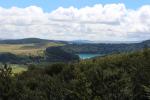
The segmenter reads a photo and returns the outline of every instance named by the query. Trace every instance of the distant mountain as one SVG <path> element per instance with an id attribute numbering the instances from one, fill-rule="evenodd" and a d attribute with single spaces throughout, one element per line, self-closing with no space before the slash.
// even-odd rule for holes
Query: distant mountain
<path id="1" fill-rule="evenodd" d="M 93 41 L 85 40 L 76 40 L 72 41 L 68 41 L 69 44 L 82 44 L 91 43 L 95 43 Z"/>
<path id="2" fill-rule="evenodd" d="M 102 43 L 111 44 L 109 43 L 114 44 L 118 44 L 123 43 L 127 44 L 134 43 L 139 43 L 139 41 L 123 41 L 125 42 L 119 41 L 97 41 L 83 40 L 77 40 L 69 41 L 55 40 L 42 39 L 38 38 L 25 38 L 23 39 L 0 39 L 0 44 L 23 44 L 38 43 L 42 43 L 53 42 L 58 43 L 73 44 L 96 44 L 94 43 L 99 44 L 104 44 Z M 145 42 L 149 42 L 147 41 L 149 40 L 145 41 Z"/>
<path id="3" fill-rule="evenodd" d="M 142 41 L 97 41 L 83 40 L 75 40 L 71 41 L 68 41 L 69 44 L 81 44 L 94 43 L 98 44 L 102 43 L 113 44 L 118 44 L 125 43 L 123 44 L 136 43 L 140 43 Z"/>
<path id="4" fill-rule="evenodd" d="M 147 41 L 143 41 L 141 44 L 145 45 L 150 46 L 150 40 L 145 40 Z"/>
<path id="5" fill-rule="evenodd" d="M 55 40 L 51 40 L 36 38 L 25 38 L 23 39 L 10 39 L 4 40 L 0 40 L 0 44 L 25 44 L 38 43 L 46 43 L 50 42 L 63 43 L 68 43 L 64 41 Z"/>
<path id="6" fill-rule="evenodd" d="M 135 43 L 140 43 L 142 41 L 95 41 L 92 43 L 101 43 L 114 44 L 122 44 L 120 43 L 124 44 L 122 43 L 126 44 Z"/>

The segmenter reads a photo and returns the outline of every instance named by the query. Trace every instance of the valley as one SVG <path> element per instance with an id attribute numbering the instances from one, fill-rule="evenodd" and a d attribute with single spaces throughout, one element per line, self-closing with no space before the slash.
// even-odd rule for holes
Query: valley
<path id="1" fill-rule="evenodd" d="M 108 55 L 122 53 L 138 51 L 143 49 L 144 48 L 149 48 L 150 46 L 150 41 L 148 40 L 142 42 L 136 43 L 120 43 L 116 44 L 104 43 L 88 43 L 84 42 L 80 43 L 74 43 L 69 41 L 65 41 L 47 40 L 35 38 L 26 38 L 26 39 L 6 40 L 0 40 L 0 62 L 5 63 L 13 63 L 24 64 L 33 63 L 52 62 L 71 62 L 75 60 L 77 61 L 80 59 L 84 59 L 99 56 L 104 55 Z M 67 56 L 70 55 L 70 57 Z"/>

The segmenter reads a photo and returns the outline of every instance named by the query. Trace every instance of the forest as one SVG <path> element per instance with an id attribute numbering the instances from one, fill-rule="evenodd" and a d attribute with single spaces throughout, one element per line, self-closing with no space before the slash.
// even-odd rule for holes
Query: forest
<path id="1" fill-rule="evenodd" d="M 0 100 L 150 100 L 150 50 L 145 48 L 145 49 L 137 52 L 127 53 L 115 54 L 103 57 L 99 57 L 91 59 L 86 60 L 82 60 L 77 62 L 62 63 L 44 64 L 36 65 L 32 64 L 28 66 L 28 70 L 23 72 L 19 74 L 13 74 L 10 64 L 5 64 L 1 65 L 0 72 Z"/>
<path id="2" fill-rule="evenodd" d="M 128 52 L 140 50 L 146 47 L 150 47 L 150 40 L 145 40 L 147 41 L 144 41 L 136 43 L 78 43 L 68 44 L 60 47 L 64 50 L 64 51 L 72 53 L 88 53 L 103 54 L 107 55 L 117 53 Z"/>

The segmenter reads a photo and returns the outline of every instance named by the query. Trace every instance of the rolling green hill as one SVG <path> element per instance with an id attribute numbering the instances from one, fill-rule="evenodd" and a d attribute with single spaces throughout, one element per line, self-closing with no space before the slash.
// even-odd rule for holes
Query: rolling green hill
<path id="1" fill-rule="evenodd" d="M 37 56 L 38 55 L 42 55 L 44 51 L 47 47 L 56 46 L 61 46 L 65 44 L 59 43 L 51 43 L 39 44 L 35 44 L 31 43 L 33 44 L 0 44 L 0 53 L 8 52 L 13 54 L 20 55 L 32 55 Z"/>
<path id="2" fill-rule="evenodd" d="M 7 40 L 0 40 L 0 53 L 7 52 L 20 55 L 42 55 L 44 50 L 49 47 L 58 46 L 62 46 L 61 48 L 65 51 L 71 53 L 93 53 L 108 54 L 124 52 L 127 52 L 139 50 L 143 49 L 145 46 L 150 47 L 150 42 L 149 40 L 141 42 L 142 43 L 121 43 L 117 44 L 103 43 L 82 43 L 84 44 L 76 43 L 72 43 L 71 41 L 71 45 L 69 42 L 63 41 L 50 40 L 34 38 L 27 38 L 25 39 Z"/>
<path id="3" fill-rule="evenodd" d="M 128 52 L 134 51 L 141 50 L 146 47 L 150 47 L 150 40 L 146 40 L 148 41 L 144 41 L 140 43 L 125 43 L 127 44 L 123 43 L 115 44 L 111 43 L 113 44 L 109 43 L 92 43 L 76 44 L 70 44 L 62 46 L 61 48 L 67 52 L 78 53 L 94 53 L 99 54 L 97 53 L 102 54 L 111 54 L 115 53 Z"/>
<path id="4" fill-rule="evenodd" d="M 61 41 L 49 40 L 40 39 L 36 38 L 27 38 L 25 39 L 8 40 L 0 40 L 0 62 L 5 63 L 13 63 L 17 64 L 16 63 L 20 64 L 31 63 L 35 63 L 43 61 L 45 57 L 45 52 L 46 48 L 50 47 L 61 46 L 65 45 L 65 42 Z"/>
<path id="5" fill-rule="evenodd" d="M 41 55 L 39 56 L 43 55 L 43 53 L 47 47 L 56 46 L 63 46 L 64 44 L 64 42 L 53 41 L 49 40 L 45 40 L 32 38 L 27 38 L 29 39 L 12 40 L 1 40 L 0 43 L 0 53 L 4 53 L 7 52 L 18 55 L 30 55 L 37 56 Z"/>
<path id="6" fill-rule="evenodd" d="M 27 62 L 39 62 L 39 63 L 43 61 L 50 61 L 50 62 L 55 61 L 55 62 L 60 60 L 63 61 L 68 61 L 72 59 L 74 58 L 72 57 L 78 58 L 73 54 L 80 53 L 91 53 L 102 54 L 106 55 L 125 52 L 129 52 L 138 51 L 146 47 L 150 47 L 150 42 L 149 40 L 141 42 L 141 43 L 120 44 L 107 44 L 98 43 L 100 44 L 92 43 L 77 44 L 75 43 L 71 44 L 67 42 L 62 41 L 48 40 L 41 39 L 35 38 L 25 38 L 27 39 L 9 40 L 0 40 L 0 57 L 4 57 L 8 59 L 0 58 L 0 62 L 7 62 L 7 60 L 11 62 L 18 62 L 18 61 L 22 63 Z M 50 55 L 52 56 L 48 56 L 46 52 L 48 52 L 45 50 L 52 50 Z M 60 51 L 56 53 L 58 54 L 57 55 L 53 54 L 55 52 L 52 52 L 53 51 Z M 63 53 L 62 52 L 64 53 L 61 55 L 58 53 Z M 58 48 L 55 48 L 56 46 Z M 53 50 L 54 47 L 55 49 Z M 15 59 L 12 58 L 14 57 Z M 49 60 L 51 59 L 51 61 Z M 56 50 L 57 49 L 59 50 Z"/>
<path id="7" fill-rule="evenodd" d="M 26 44 L 39 43 L 47 43 L 51 42 L 58 43 L 63 43 L 64 44 L 68 42 L 55 40 L 51 40 L 36 38 L 25 38 L 23 39 L 12 39 L 0 40 L 0 44 Z"/>
<path id="8" fill-rule="evenodd" d="M 27 44 L 15 45 L 8 45 L 8 44 L 1 46 L 0 55 L 0 62 L 3 63 L 21 64 L 35 63 L 50 62 L 67 62 L 77 60 L 79 60 L 79 57 L 77 55 L 70 53 L 66 52 L 59 47 L 60 46 L 64 45 L 65 44 L 47 43 L 49 44 L 44 45 L 46 44 L 38 45 L 40 44 L 31 44 L 25 45 Z"/>

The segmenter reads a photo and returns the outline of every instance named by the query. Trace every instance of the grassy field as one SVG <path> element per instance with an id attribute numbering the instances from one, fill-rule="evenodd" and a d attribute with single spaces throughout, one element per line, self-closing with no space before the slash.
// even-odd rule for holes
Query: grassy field
<path id="1" fill-rule="evenodd" d="M 38 55 L 42 55 L 44 50 L 48 47 L 53 46 L 61 46 L 65 44 L 57 43 L 50 42 L 52 43 L 38 44 L 0 44 L 0 53 L 7 52 L 8 52 L 19 55 L 34 55 L 34 56 Z"/>
<path id="2" fill-rule="evenodd" d="M 42 56 L 44 52 L 44 51 L 47 47 L 56 46 L 62 46 L 65 44 L 57 43 L 49 42 L 51 43 L 39 43 L 33 44 L 35 43 L 29 44 L 0 44 L 0 53 L 8 52 L 13 54 L 20 55 L 25 55 L 40 56 L 38 55 Z M 27 66 L 23 65 L 15 64 L 11 64 L 12 72 L 13 74 L 17 74 L 23 72 L 23 71 L 27 71 Z"/>
<path id="3" fill-rule="evenodd" d="M 18 74 L 22 72 L 27 71 L 27 66 L 23 65 L 12 64 L 11 66 L 12 70 L 13 75 L 14 74 Z"/>

